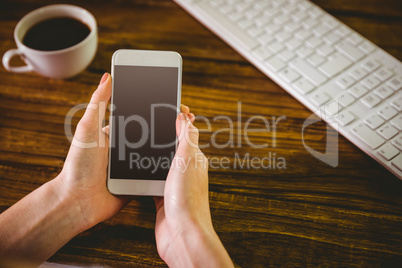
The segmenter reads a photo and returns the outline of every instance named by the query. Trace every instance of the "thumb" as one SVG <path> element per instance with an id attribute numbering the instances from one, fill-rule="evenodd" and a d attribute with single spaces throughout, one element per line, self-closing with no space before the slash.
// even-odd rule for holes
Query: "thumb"
<path id="1" fill-rule="evenodd" d="M 180 113 L 176 120 L 176 131 L 178 138 L 179 142 L 179 146 L 188 146 L 197 147 L 198 149 L 199 136 L 199 132 L 197 128 L 193 125 L 190 119 L 187 114 L 183 113 Z"/>
<path id="2" fill-rule="evenodd" d="M 98 113 L 101 113 L 100 114 L 102 118 L 99 118 L 99 120 L 103 120 L 106 107 L 107 103 L 109 100 L 111 96 L 111 78 L 110 74 L 106 73 L 103 76 L 97 89 L 93 94 L 91 98 L 90 102 L 87 108 L 83 117 L 84 120 L 92 120 L 98 116 Z M 102 112 L 98 112 L 99 109 Z"/>

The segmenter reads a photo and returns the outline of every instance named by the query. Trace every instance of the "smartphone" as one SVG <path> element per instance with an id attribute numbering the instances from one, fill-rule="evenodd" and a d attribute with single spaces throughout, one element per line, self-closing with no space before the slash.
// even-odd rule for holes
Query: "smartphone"
<path id="1" fill-rule="evenodd" d="M 138 195 L 163 196 L 166 178 L 177 147 L 177 140 L 175 128 L 175 121 L 180 111 L 181 95 L 182 57 L 177 52 L 165 51 L 132 50 L 117 50 L 112 56 L 112 93 L 109 126 L 109 159 L 107 185 L 110 192 L 116 195 Z"/>

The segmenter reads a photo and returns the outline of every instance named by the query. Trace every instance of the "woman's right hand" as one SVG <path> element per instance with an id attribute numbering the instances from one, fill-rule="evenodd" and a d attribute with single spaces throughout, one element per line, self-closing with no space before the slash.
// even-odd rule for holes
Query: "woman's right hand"
<path id="1" fill-rule="evenodd" d="M 193 124 L 195 117 L 189 111 L 188 107 L 184 106 L 176 121 L 176 128 L 179 144 L 170 168 L 166 182 L 164 196 L 155 198 L 157 213 L 155 232 L 158 251 L 162 259 L 171 267 L 189 267 L 196 266 L 219 267 L 233 267 L 231 260 L 213 228 L 209 205 L 208 182 L 208 160 L 198 147 L 199 131 Z"/>

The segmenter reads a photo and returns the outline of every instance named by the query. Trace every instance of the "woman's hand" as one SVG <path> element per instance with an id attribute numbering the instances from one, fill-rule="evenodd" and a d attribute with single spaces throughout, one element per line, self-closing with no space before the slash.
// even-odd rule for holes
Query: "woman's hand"
<path id="1" fill-rule="evenodd" d="M 193 124 L 195 117 L 189 113 L 189 109 L 185 107 L 177 118 L 176 129 L 179 141 L 179 145 L 168 174 L 165 187 L 164 197 L 154 198 L 157 210 L 157 215 L 155 231 L 158 251 L 162 259 L 171 267 L 192 267 L 196 266 L 211 267 L 234 267 L 229 256 L 220 241 L 213 228 L 210 212 L 208 186 L 208 160 L 200 150 L 198 146 L 199 135 L 198 130 Z"/>
<path id="2" fill-rule="evenodd" d="M 115 196 L 108 191 L 106 184 L 109 142 L 107 132 L 107 128 L 102 129 L 102 123 L 104 119 L 107 105 L 111 95 L 111 76 L 105 72 L 97 89 L 94 93 L 84 115 L 77 126 L 76 131 L 61 174 L 57 178 L 61 183 L 62 190 L 78 200 L 82 213 L 83 225 L 88 228 L 111 217 L 121 210 L 128 201 L 127 197 Z"/>
<path id="3" fill-rule="evenodd" d="M 108 137 L 101 128 L 105 113 L 105 109 L 111 95 L 111 78 L 109 74 L 104 74 L 98 87 L 91 99 L 91 102 L 77 127 L 75 135 L 62 171 L 56 178 L 43 185 L 25 197 L 0 215 L 0 260 L 21 262 L 28 265 L 37 266 L 46 260 L 61 247 L 77 234 L 110 217 L 117 213 L 127 202 L 127 198 L 114 196 L 106 188 L 106 177 L 108 158 Z"/>

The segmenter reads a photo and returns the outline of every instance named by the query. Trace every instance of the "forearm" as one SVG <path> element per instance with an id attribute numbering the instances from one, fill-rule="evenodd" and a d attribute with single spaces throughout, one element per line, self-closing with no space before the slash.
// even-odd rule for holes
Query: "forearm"
<path id="1" fill-rule="evenodd" d="M 9 259 L 12 261 L 21 261 L 28 262 L 33 265 L 39 264 L 45 261 L 74 236 L 85 229 L 83 225 L 82 215 L 79 205 L 63 191 L 59 181 L 57 178 L 40 187 L 31 193 L 14 205 L 0 215 L 0 259 Z"/>
<path id="2" fill-rule="evenodd" d="M 212 227 L 208 228 L 197 228 L 185 231 L 174 241 L 175 245 L 170 248 L 174 248 L 174 252 L 169 252 L 168 257 L 167 264 L 171 267 L 233 267 L 233 264 L 228 254 L 216 233 Z"/>

